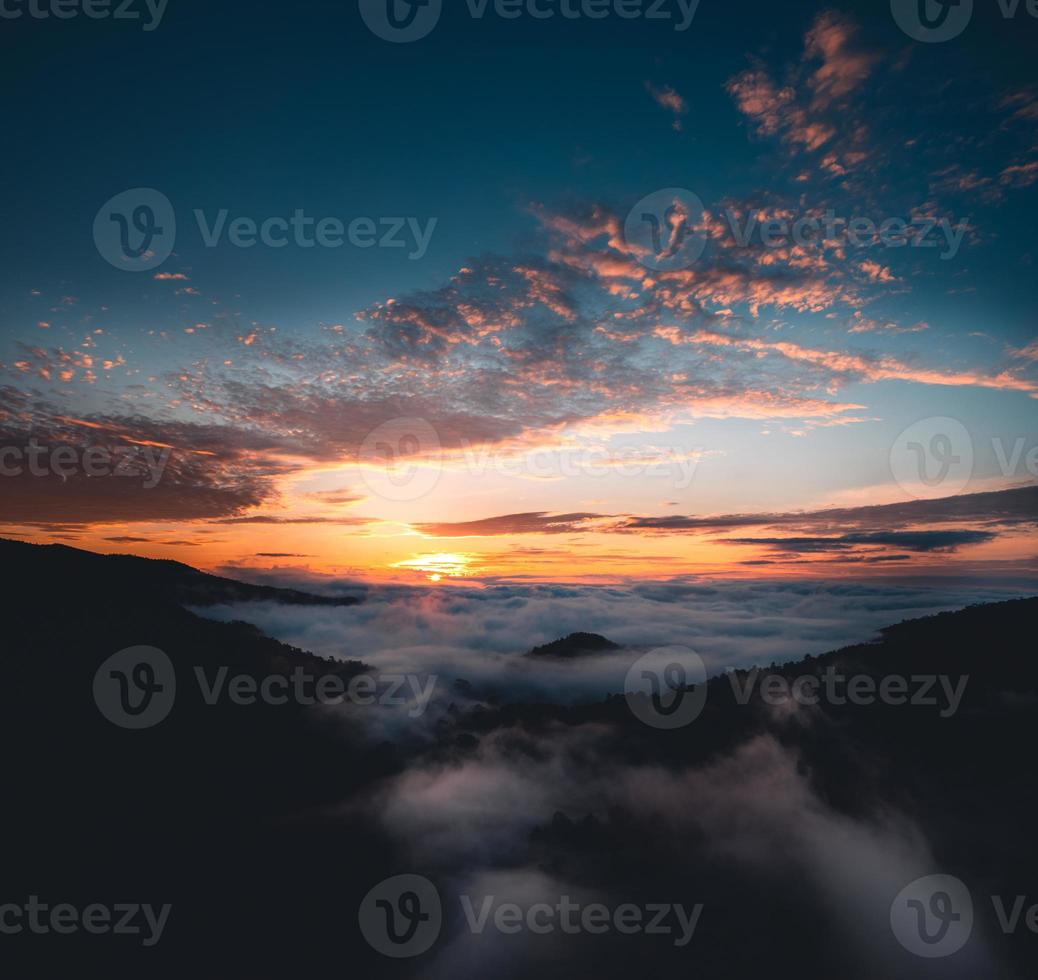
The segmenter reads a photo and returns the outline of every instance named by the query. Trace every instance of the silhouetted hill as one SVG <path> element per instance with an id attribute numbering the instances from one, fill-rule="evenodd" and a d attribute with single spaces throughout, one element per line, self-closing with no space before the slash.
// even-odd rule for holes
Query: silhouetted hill
<path id="1" fill-rule="evenodd" d="M 561 659 L 572 659 L 621 649 L 620 645 L 614 643 L 601 635 L 584 632 L 575 632 L 565 637 L 531 649 L 526 655 L 530 657 L 543 657 Z"/>
<path id="2" fill-rule="evenodd" d="M 209 574 L 175 561 L 150 559 L 127 555 L 102 555 L 62 545 L 39 545 L 0 538 L 0 562 L 18 578 L 36 582 L 46 578 L 63 578 L 85 584 L 96 578 L 104 582 L 107 588 L 126 589 L 132 593 L 147 590 L 183 604 L 200 606 L 253 601 L 271 601 L 290 605 L 347 606 L 360 602 L 356 597 L 321 597 L 295 590 L 253 585 Z"/>
<path id="3" fill-rule="evenodd" d="M 237 943 L 258 976 L 263 975 L 266 936 L 287 928 L 304 938 L 320 919 L 298 910 L 299 896 L 305 889 L 332 907 L 333 889 L 299 878 L 293 867 L 325 867 L 347 838 L 357 849 L 355 869 L 385 849 L 374 828 L 347 816 L 325 831 L 320 820 L 307 822 L 306 834 L 288 829 L 305 813 L 317 812 L 400 768 L 393 746 L 359 735 L 356 705 L 335 711 L 296 702 L 235 704 L 225 693 L 215 704 L 206 703 L 198 672 L 211 684 L 221 675 L 258 685 L 270 677 L 336 677 L 346 684 L 369 669 L 347 649 L 340 660 L 327 659 L 275 640 L 248 623 L 210 621 L 184 607 L 218 602 L 268 600 L 319 605 L 352 605 L 355 599 L 330 600 L 224 580 L 173 562 L 93 554 L 69 548 L 0 541 L 4 579 L 0 599 L 5 625 L 0 654 L 0 737 L 6 746 L 20 745 L 0 771 L 4 801 L 0 827 L 5 842 L 20 842 L 6 862 L 3 896 L 49 895 L 52 901 L 138 900 L 174 903 L 185 940 L 166 942 L 159 963 L 134 943 L 113 944 L 101 952 L 107 976 L 183 976 L 203 944 L 215 947 L 214 964 Z M 92 693 L 96 672 L 115 652 L 137 645 L 159 648 L 176 669 L 176 706 L 159 725 L 139 731 L 119 729 L 100 714 Z M 0 961 L 15 963 L 19 951 L 34 968 L 19 975 L 55 976 L 85 953 L 74 937 L 60 947 L 3 938 Z"/>

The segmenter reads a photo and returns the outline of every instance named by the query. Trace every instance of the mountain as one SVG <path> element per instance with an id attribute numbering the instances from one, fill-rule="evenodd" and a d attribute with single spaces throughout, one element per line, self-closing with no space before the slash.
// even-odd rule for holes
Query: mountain
<path id="1" fill-rule="evenodd" d="M 207 703 L 194 676 L 289 677 L 297 670 L 347 679 L 375 673 L 357 649 L 332 662 L 269 637 L 250 624 L 210 621 L 185 606 L 260 599 L 327 607 L 329 601 L 220 579 L 177 564 L 0 541 L 6 574 L 0 597 L 6 631 L 0 653 L 0 732 L 5 750 L 0 830 L 7 845 L 0 902 L 147 902 L 174 908 L 160 946 L 146 950 L 133 938 L 0 936 L 4 964 L 32 964 L 16 975 L 57 976 L 88 961 L 102 976 L 184 977 L 204 960 L 226 976 L 314 975 L 346 967 L 358 976 L 407 979 L 430 975 L 428 958 L 391 962 L 367 945 L 357 927 L 357 907 L 374 884 L 399 874 L 421 874 L 438 884 L 452 928 L 463 920 L 449 889 L 485 876 L 508 902 L 511 879 L 570 895 L 593 894 L 642 907 L 664 902 L 704 903 L 702 926 L 687 949 L 665 936 L 569 935 L 533 947 L 544 952 L 543 978 L 591 975 L 607 980 L 687 974 L 738 980 L 839 976 L 848 980 L 967 977 L 1020 980 L 1033 965 L 1033 934 L 1001 935 L 989 896 L 1031 895 L 1038 871 L 1033 825 L 1038 785 L 1031 756 L 1038 739 L 1038 664 L 1033 641 L 1038 598 L 986 605 L 893 625 L 871 641 L 762 671 L 792 681 L 837 672 L 874 678 L 969 678 L 954 713 L 937 704 L 833 702 L 802 709 L 768 704 L 762 675 L 742 670 L 710 679 L 703 713 L 687 727 L 662 731 L 635 717 L 622 693 L 577 704 L 519 700 L 479 703 L 468 684 L 447 685 L 443 710 L 402 725 L 380 707 Z M 887 881 L 937 872 L 954 874 L 974 888 L 984 962 L 943 973 L 899 948 L 890 933 Z M 176 706 L 161 724 L 138 732 L 117 728 L 100 714 L 91 694 L 96 672 L 114 652 L 139 644 L 161 648 L 176 668 Z M 529 977 L 522 938 L 488 934 L 476 951 L 496 977 Z M 542 657 L 566 659 L 623 648 L 587 632 L 529 651 L 524 674 Z M 832 927 L 846 909 L 855 917 L 878 911 L 876 922 L 853 918 L 846 933 Z M 451 932 L 440 937 L 437 956 L 465 939 Z"/>
<path id="2" fill-rule="evenodd" d="M 565 637 L 531 649 L 525 656 L 561 659 L 571 659 L 618 650 L 622 647 L 600 635 L 586 632 L 575 632 Z"/>
<path id="3" fill-rule="evenodd" d="M 268 601 L 291 605 L 324 606 L 349 606 L 360 602 L 355 596 L 321 597 L 294 590 L 252 585 L 206 573 L 176 561 L 149 559 L 126 555 L 102 555 L 62 545 L 39 545 L 0 538 L 0 560 L 23 581 L 38 582 L 49 577 L 75 579 L 80 586 L 89 586 L 93 580 L 103 581 L 108 588 L 159 593 L 178 603 L 200 606 L 258 601 Z"/>

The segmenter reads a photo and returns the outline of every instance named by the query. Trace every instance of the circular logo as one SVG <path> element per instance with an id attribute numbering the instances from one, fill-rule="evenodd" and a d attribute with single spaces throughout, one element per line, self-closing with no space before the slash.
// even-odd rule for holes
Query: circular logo
<path id="1" fill-rule="evenodd" d="M 98 212 L 93 222 L 93 238 L 99 254 L 114 267 L 125 271 L 138 272 L 150 270 L 162 264 L 170 255 L 174 247 L 176 235 L 176 221 L 172 204 L 164 194 L 151 188 L 136 188 L 118 194 L 105 203 Z"/>
<path id="2" fill-rule="evenodd" d="M 407 958 L 420 955 L 430 949 L 438 938 L 443 920 L 440 898 L 435 886 L 426 878 L 411 874 L 404 874 L 382 881 L 368 892 L 359 907 L 359 925 L 366 941 L 378 952 L 391 958 Z"/>
<path id="3" fill-rule="evenodd" d="M 99 711 L 112 723 L 123 728 L 137 730 L 153 727 L 165 719 L 173 708 L 176 694 L 176 675 L 172 662 L 162 650 L 148 646 L 136 646 L 121 650 L 107 659 L 96 672 L 93 683 L 93 695 Z"/>
<path id="4" fill-rule="evenodd" d="M 922 420 L 906 428 L 894 442 L 890 454 L 890 471 L 901 488 L 916 498 L 927 499 L 957 494 L 967 486 L 972 478 L 974 465 L 974 446 L 970 433 L 960 421 L 949 417 L 935 417 Z"/>
<path id="5" fill-rule="evenodd" d="M 440 456 L 441 445 L 435 429 L 425 419 L 411 418 L 397 418 L 384 423 L 367 435 L 357 452 L 363 481 L 376 496 L 393 501 L 412 501 L 422 497 L 434 489 L 440 478 L 442 467 Z"/>
<path id="6" fill-rule="evenodd" d="M 637 203 L 628 214 L 624 228 L 625 241 L 641 264 L 654 270 L 667 271 L 691 267 L 702 254 L 706 245 L 706 238 L 696 229 L 705 209 L 699 197 L 691 191 L 681 188 L 668 188 L 649 195 Z"/>
<path id="7" fill-rule="evenodd" d="M 369 29 L 380 38 L 395 43 L 405 43 L 418 40 L 428 35 L 438 23 L 442 10 L 442 0 L 359 0 L 359 7 L 362 18 Z"/>
<path id="8" fill-rule="evenodd" d="M 638 719 L 651 727 L 667 730 L 683 727 L 695 721 L 704 709 L 707 696 L 707 673 L 705 663 L 698 654 L 683 645 L 655 648 L 638 659 L 630 668 L 625 678 L 625 695 L 629 708 Z"/>
<path id="9" fill-rule="evenodd" d="M 891 10 L 895 21 L 904 33 L 915 40 L 928 43 L 947 41 L 960 35 L 969 24 L 973 11 L 973 0 L 891 0 Z"/>
<path id="10" fill-rule="evenodd" d="M 962 881 L 952 876 L 938 874 L 917 879 L 901 891 L 891 906 L 890 921 L 893 933 L 902 946 L 915 955 L 925 958 L 938 958 L 950 956 L 962 949 L 969 939 L 973 929 L 974 915 L 972 898 L 968 889 Z"/>

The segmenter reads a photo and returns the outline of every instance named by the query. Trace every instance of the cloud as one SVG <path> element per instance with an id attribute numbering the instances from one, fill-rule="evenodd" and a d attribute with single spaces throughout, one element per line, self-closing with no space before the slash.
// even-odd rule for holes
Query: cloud
<path id="1" fill-rule="evenodd" d="M 282 641 L 324 656 L 361 660 L 384 672 L 434 674 L 439 678 L 437 699 L 447 708 L 457 679 L 469 681 L 478 695 L 567 702 L 599 698 L 622 690 L 626 671 L 638 654 L 623 652 L 582 659 L 579 666 L 522 657 L 529 649 L 575 632 L 596 632 L 617 643 L 645 648 L 678 644 L 694 648 L 714 670 L 792 660 L 868 639 L 875 631 L 894 622 L 983 601 L 996 601 L 1033 592 L 1035 583 L 999 586 L 982 579 L 975 582 L 950 580 L 934 585 L 905 579 L 893 584 L 879 582 L 679 580 L 610 587 L 488 584 L 481 587 L 453 586 L 435 589 L 368 585 L 363 603 L 348 607 L 298 608 L 258 602 L 236 607 L 207 607 L 201 614 L 223 620 L 246 619 Z M 356 583 L 325 578 L 323 588 L 314 576 L 284 568 L 275 572 L 250 570 L 245 577 L 263 584 L 309 589 L 331 594 L 355 591 Z M 242 568 L 227 569 L 222 572 L 243 578 Z"/>
<path id="2" fill-rule="evenodd" d="M 417 524 L 412 526 L 421 533 L 434 537 L 461 537 L 474 536 L 478 537 L 529 533 L 548 534 L 571 533 L 589 529 L 588 522 L 602 520 L 602 515 L 590 513 L 550 514 L 543 512 L 526 513 L 507 515 L 468 522 L 452 523 L 448 522 Z"/>
<path id="3" fill-rule="evenodd" d="M 1023 392 L 1038 399 L 1038 383 L 1020 377 L 1008 370 L 992 375 L 975 372 L 948 372 L 935 369 L 914 367 L 892 356 L 872 356 L 850 352 L 820 350 L 785 341 L 766 341 L 755 338 L 742 338 L 705 330 L 699 330 L 689 334 L 669 333 L 666 338 L 673 344 L 703 344 L 736 349 L 753 353 L 772 352 L 790 360 L 820 368 L 838 375 L 847 375 L 861 381 L 872 383 L 887 380 L 899 380 L 931 385 L 962 387 L 976 387 Z"/>
<path id="4" fill-rule="evenodd" d="M 1038 361 L 1038 338 L 1024 347 L 1017 349 L 1010 349 L 1011 356 L 1017 359 L 1031 362 Z"/>
<path id="5" fill-rule="evenodd" d="M 999 526 L 1038 525 L 1038 485 L 889 504 L 827 509 L 807 512 L 728 514 L 708 516 L 667 515 L 663 516 L 612 516 L 594 513 L 556 514 L 541 512 L 497 516 L 469 522 L 416 524 L 415 529 L 432 536 L 447 537 L 594 532 L 704 533 L 751 527 L 789 527 L 823 529 L 834 532 L 843 529 L 875 529 L 949 523 Z M 861 540 L 856 543 L 897 543 Z M 912 550 L 932 550 L 904 544 Z"/>
<path id="6" fill-rule="evenodd" d="M 228 525 L 321 525 L 325 524 L 343 526 L 361 526 L 372 523 L 371 519 L 360 517 L 287 516 L 266 514 L 251 515 L 218 519 L 213 523 Z"/>
<path id="7" fill-rule="evenodd" d="M 779 137 L 795 152 L 815 153 L 825 148 L 827 153 L 820 164 L 834 176 L 843 176 L 861 166 L 870 155 L 866 142 L 868 133 L 849 97 L 857 94 L 872 73 L 879 59 L 876 53 L 865 50 L 857 44 L 857 26 L 844 15 L 824 10 L 806 33 L 801 61 L 787 70 L 788 81 L 778 84 L 767 69 L 759 64 L 732 77 L 725 86 L 741 112 L 755 123 L 760 137 Z"/>
<path id="8" fill-rule="evenodd" d="M 680 132 L 682 128 L 681 116 L 688 114 L 689 108 L 687 102 L 670 86 L 665 86 L 658 88 L 647 82 L 646 89 L 657 104 L 671 112 L 674 117 L 673 128 Z"/>
<path id="9" fill-rule="evenodd" d="M 4 476 L 4 494 L 0 504 L 0 521 L 52 525 L 161 521 L 187 521 L 231 515 L 261 505 L 275 494 L 275 477 L 288 471 L 288 466 L 279 460 L 280 443 L 267 435 L 218 425 L 205 425 L 112 415 L 76 418 L 59 415 L 51 405 L 9 388 L 0 389 L 0 445 L 19 451 L 22 462 L 16 475 Z M 105 451 L 105 476 L 88 475 L 83 461 L 88 448 Z M 68 450 L 77 461 L 62 477 L 47 460 L 57 449 Z M 26 459 L 33 446 L 43 448 L 46 472 L 34 476 Z"/>
<path id="10" fill-rule="evenodd" d="M 876 333 L 892 335 L 918 333 L 930 329 L 930 325 L 924 321 L 920 321 L 908 326 L 903 326 L 892 320 L 879 320 L 866 317 L 861 311 L 855 311 L 847 325 L 848 333 L 852 334 L 869 333 Z"/>
<path id="11" fill-rule="evenodd" d="M 999 103 L 999 108 L 1011 110 L 1014 119 L 1024 121 L 1029 123 L 1038 122 L 1038 89 L 1034 86 L 1027 86 L 1004 95 Z"/>
<path id="12" fill-rule="evenodd" d="M 757 121 L 760 135 L 775 136 L 788 125 L 787 114 L 793 104 L 795 95 L 791 87 L 779 88 L 765 70 L 746 70 L 728 81 L 727 88 L 742 113 Z"/>
<path id="13" fill-rule="evenodd" d="M 820 14 L 805 38 L 804 60 L 820 59 L 822 63 L 808 79 L 808 85 L 814 94 L 813 103 L 815 108 L 826 109 L 859 88 L 868 77 L 878 59 L 875 54 L 855 47 L 857 28 L 848 18 L 833 11 L 826 11 Z"/>
<path id="14" fill-rule="evenodd" d="M 149 415 L 129 417 L 113 411 L 73 416 L 42 399 L 5 389 L 7 442 L 28 436 L 9 421 L 21 417 L 50 439 L 81 439 L 90 436 L 172 449 L 171 467 L 161 487 L 145 497 L 130 486 L 73 480 L 71 487 L 25 482 L 3 514 L 11 522 L 43 517 L 83 522 L 216 519 L 249 524 L 264 515 L 278 522 L 279 490 L 287 476 L 309 467 L 355 465 L 366 438 L 393 419 L 422 419 L 437 437 L 421 454 L 448 464 L 460 454 L 491 447 L 507 454 L 565 442 L 581 431 L 653 431 L 697 419 L 788 420 L 806 428 L 863 421 L 861 403 L 838 397 L 842 387 L 890 381 L 1038 394 L 1038 384 L 1021 376 L 1026 360 L 1017 356 L 1004 368 L 949 370 L 912 357 L 843 350 L 791 338 L 773 339 L 752 321 L 773 312 L 846 314 L 851 332 L 881 335 L 922 329 L 866 320 L 859 312 L 866 290 L 888 286 L 893 273 L 880 263 L 798 245 L 783 249 L 733 248 L 715 209 L 707 208 L 698 231 L 707 237 L 707 252 L 690 268 L 651 270 L 624 234 L 621 208 L 586 202 L 561 211 L 532 206 L 541 226 L 529 253 L 475 258 L 440 286 L 378 302 L 359 312 L 356 323 L 314 341 L 253 327 L 248 352 L 165 374 L 165 402 L 140 385 Z M 823 101 L 842 98 L 865 73 L 849 33 L 826 21 L 812 40 L 814 89 Z M 103 369 L 92 352 L 31 349 L 13 371 L 57 383 L 66 370 L 81 380 Z M 313 501 L 338 508 L 358 501 L 352 489 L 318 491 Z M 780 206 L 725 201 L 740 214 L 784 214 Z M 121 354 L 99 359 L 114 365 Z"/>
<path id="15" fill-rule="evenodd" d="M 730 544 L 764 546 L 783 553 L 794 553 L 841 552 L 858 545 L 889 546 L 916 552 L 942 552 L 953 551 L 965 545 L 986 543 L 998 537 L 994 532 L 974 530 L 931 530 L 927 531 L 890 531 L 850 533 L 832 537 L 798 537 L 762 538 L 756 537 L 723 539 Z"/>
<path id="16" fill-rule="evenodd" d="M 366 497 L 351 488 L 343 488 L 333 490 L 319 491 L 308 494 L 309 498 L 324 504 L 338 506 L 348 505 L 363 501 Z"/>

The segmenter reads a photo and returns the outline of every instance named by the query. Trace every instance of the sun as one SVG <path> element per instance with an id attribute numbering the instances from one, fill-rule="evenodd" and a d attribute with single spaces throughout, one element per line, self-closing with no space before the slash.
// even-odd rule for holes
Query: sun
<path id="1" fill-rule="evenodd" d="M 427 573 L 428 580 L 432 582 L 440 582 L 446 577 L 450 578 L 466 576 L 474 559 L 473 555 L 461 553 L 429 553 L 416 556 L 393 564 L 392 567 Z"/>

